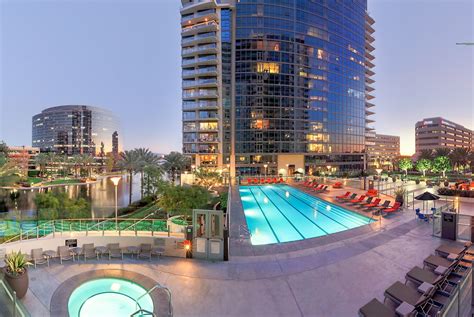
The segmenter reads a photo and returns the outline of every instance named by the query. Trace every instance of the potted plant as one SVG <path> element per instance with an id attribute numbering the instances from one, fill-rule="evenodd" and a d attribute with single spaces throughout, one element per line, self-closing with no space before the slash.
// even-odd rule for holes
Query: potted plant
<path id="1" fill-rule="evenodd" d="M 396 176 L 392 176 L 392 182 L 396 182 L 397 180 Z"/>
<path id="2" fill-rule="evenodd" d="M 420 184 L 420 179 L 416 179 L 415 182 L 417 185 Z"/>
<path id="3" fill-rule="evenodd" d="M 400 203 L 400 204 L 402 207 L 404 203 L 404 199 L 406 194 L 406 189 L 402 188 L 404 187 L 399 187 L 395 192 L 395 201 Z"/>
<path id="4" fill-rule="evenodd" d="M 27 268 L 30 265 L 32 265 L 20 251 L 16 252 L 12 251 L 12 253 L 6 256 L 5 261 L 6 265 L 4 269 L 5 276 L 5 280 L 16 293 L 17 298 L 21 299 L 25 296 L 28 289 L 29 282 Z"/>
<path id="5" fill-rule="evenodd" d="M 449 181 L 446 179 L 444 182 L 444 186 L 447 187 L 449 186 Z"/>

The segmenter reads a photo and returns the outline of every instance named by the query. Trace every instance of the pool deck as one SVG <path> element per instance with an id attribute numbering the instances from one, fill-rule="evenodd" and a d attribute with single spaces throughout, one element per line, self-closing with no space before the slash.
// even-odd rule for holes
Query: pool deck
<path id="1" fill-rule="evenodd" d="M 359 308 L 375 297 L 383 301 L 383 291 L 397 280 L 404 282 L 405 274 L 415 265 L 422 266 L 423 259 L 434 252 L 435 248 L 442 243 L 452 243 L 431 236 L 432 224 L 416 221 L 411 210 L 400 213 L 376 223 L 324 237 L 283 244 L 278 248 L 274 246 L 260 246 L 256 249 L 243 245 L 234 237 L 231 242 L 231 256 L 229 262 L 211 262 L 192 259 L 181 259 L 168 257 L 154 258 L 151 262 L 127 258 L 123 260 L 94 260 L 63 264 L 53 261 L 50 267 L 43 266 L 30 270 L 30 289 L 23 301 L 33 316 L 49 316 L 52 297 L 59 285 L 81 273 L 96 270 L 114 270 L 121 269 L 142 274 L 169 287 L 173 295 L 174 316 L 338 316 L 356 316 Z M 231 223 L 242 219 L 243 215 L 237 212 L 231 215 Z"/>

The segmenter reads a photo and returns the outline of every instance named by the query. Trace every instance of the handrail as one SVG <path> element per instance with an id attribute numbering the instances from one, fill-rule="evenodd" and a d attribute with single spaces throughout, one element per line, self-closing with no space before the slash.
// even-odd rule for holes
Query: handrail
<path id="1" fill-rule="evenodd" d="M 151 288 L 145 293 L 140 296 L 135 300 L 136 308 L 137 310 L 139 307 L 138 301 L 145 296 L 150 294 L 150 293 L 156 289 L 162 289 L 166 291 L 168 295 L 169 299 L 168 301 L 169 305 L 169 316 L 173 316 L 173 312 L 171 300 L 171 294 L 170 290 L 166 287 L 161 285 L 162 284 L 158 283 Z"/>
<path id="2" fill-rule="evenodd" d="M 22 240 L 23 235 L 27 234 L 27 238 L 30 232 L 36 232 L 37 237 L 41 226 L 45 227 L 44 226 L 53 222 L 54 224 L 54 220 L 51 220 L 36 227 L 27 231 L 23 232 L 20 224 L 20 233 L 5 241 L 2 243 L 7 243 L 13 241 L 19 237 L 19 240 Z M 43 229 L 44 231 L 44 228 Z"/>
<path id="3" fill-rule="evenodd" d="M 151 216 L 155 214 L 156 213 L 151 213 L 153 214 L 150 214 L 141 219 L 136 222 L 135 222 L 129 226 L 124 229 L 118 231 L 125 231 L 133 226 L 135 226 L 136 229 L 136 225 L 141 222 L 148 219 Z"/>

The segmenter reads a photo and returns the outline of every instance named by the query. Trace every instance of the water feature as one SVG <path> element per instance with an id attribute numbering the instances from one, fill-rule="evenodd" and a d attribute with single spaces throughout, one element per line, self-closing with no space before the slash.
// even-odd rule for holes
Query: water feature
<path id="1" fill-rule="evenodd" d="M 12 200 L 11 189 L 0 189 L 0 204 L 4 201 L 8 210 L 7 212 L 0 212 L 0 219 L 11 219 L 15 220 L 24 219 L 36 219 L 36 208 L 34 202 L 35 195 L 40 192 L 51 191 L 58 191 L 67 192 L 70 198 L 77 198 L 81 197 L 87 199 L 91 204 L 91 211 L 92 217 L 106 217 L 113 214 L 115 206 L 114 190 L 114 186 L 109 178 L 103 178 L 94 183 L 75 185 L 68 185 L 45 188 L 40 188 L 18 189 L 16 193 L 19 193 L 18 198 Z M 129 177 L 124 175 L 117 188 L 118 206 L 120 208 L 128 205 L 130 184 Z M 132 201 L 140 200 L 140 175 L 138 174 L 133 177 L 132 196 Z"/>

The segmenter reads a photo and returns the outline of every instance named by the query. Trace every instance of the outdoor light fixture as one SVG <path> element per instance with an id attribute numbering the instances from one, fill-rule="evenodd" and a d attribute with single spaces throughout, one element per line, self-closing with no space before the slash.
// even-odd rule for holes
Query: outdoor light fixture
<path id="1" fill-rule="evenodd" d="M 113 176 L 115 177 L 111 177 L 110 179 L 114 185 L 115 191 L 115 225 L 117 231 L 118 229 L 118 206 L 117 191 L 118 185 L 122 177 L 118 176 Z"/>

